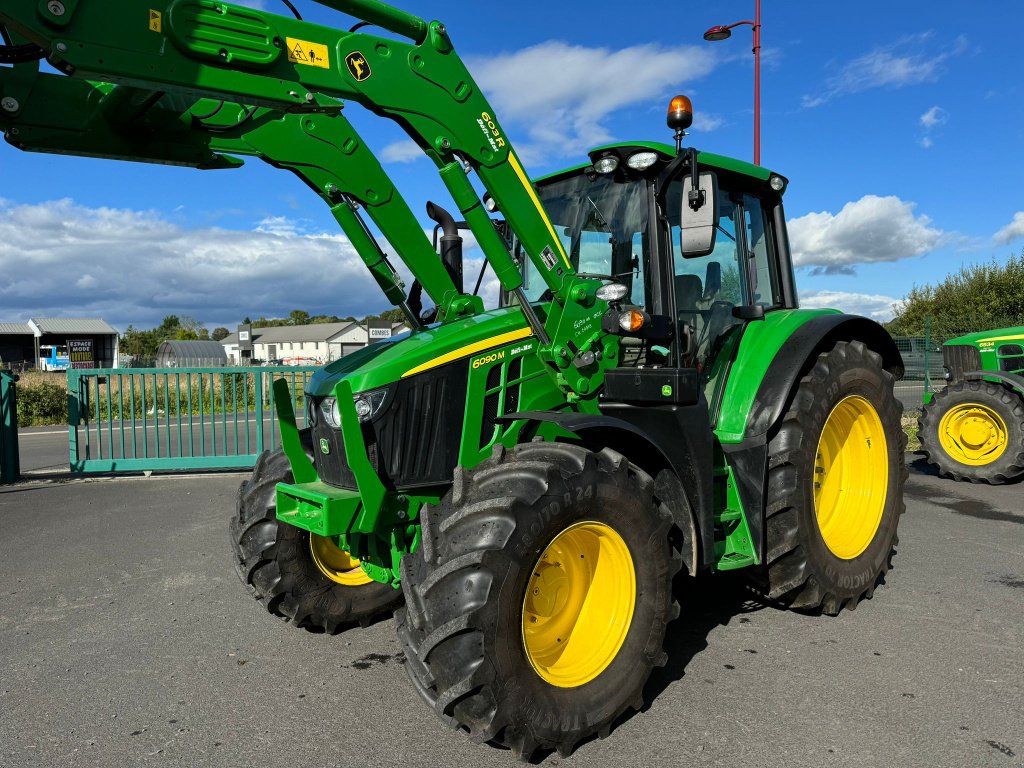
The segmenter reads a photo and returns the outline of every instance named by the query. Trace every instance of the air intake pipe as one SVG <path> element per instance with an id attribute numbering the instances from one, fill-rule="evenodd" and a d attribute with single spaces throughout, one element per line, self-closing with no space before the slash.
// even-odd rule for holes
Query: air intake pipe
<path id="1" fill-rule="evenodd" d="M 441 231 L 439 255 L 453 281 L 460 292 L 464 292 L 463 273 L 463 238 L 459 233 L 459 229 L 452 215 L 442 208 L 432 202 L 427 202 L 426 211 L 429 218 L 435 222 Z"/>

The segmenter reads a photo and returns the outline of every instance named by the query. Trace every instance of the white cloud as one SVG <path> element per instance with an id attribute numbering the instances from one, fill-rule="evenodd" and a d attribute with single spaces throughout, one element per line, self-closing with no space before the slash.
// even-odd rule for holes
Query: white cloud
<path id="1" fill-rule="evenodd" d="M 614 138 L 605 121 L 616 111 L 673 95 L 677 86 L 707 75 L 716 65 L 714 54 L 704 47 L 641 45 L 620 49 L 594 48 L 550 41 L 532 47 L 487 58 L 473 58 L 467 63 L 507 129 L 512 126 L 524 132 L 529 142 L 516 142 L 526 164 L 547 157 L 577 154 Z"/>
<path id="2" fill-rule="evenodd" d="M 930 130 L 935 127 L 946 123 L 948 119 L 948 114 L 945 110 L 938 106 L 933 106 L 923 114 L 919 118 L 921 124 L 926 130 Z"/>
<path id="3" fill-rule="evenodd" d="M 153 328 L 167 313 L 194 316 L 210 326 L 236 323 L 246 316 L 284 316 L 297 307 L 313 312 L 360 316 L 389 306 L 348 240 L 339 234 L 297 234 L 301 226 L 284 219 L 268 218 L 255 231 L 234 231 L 214 227 L 188 228 L 172 223 L 156 213 L 85 207 L 66 199 L 26 206 L 0 200 L 0 305 L 4 320 L 19 321 L 32 316 L 100 316 L 123 330 L 128 324 Z"/>
<path id="4" fill-rule="evenodd" d="M 924 134 L 919 140 L 919 144 L 925 149 L 929 149 L 935 144 L 931 134 L 937 128 L 945 124 L 949 118 L 949 112 L 938 106 L 933 106 L 920 116 L 919 122 L 923 129 Z"/>
<path id="5" fill-rule="evenodd" d="M 386 145 L 381 151 L 381 158 L 384 162 L 395 163 L 410 163 L 426 156 L 421 148 L 413 140 L 403 140 Z"/>
<path id="6" fill-rule="evenodd" d="M 883 87 L 894 89 L 936 80 L 943 70 L 943 64 L 952 57 L 963 53 L 967 47 L 966 39 L 960 37 L 950 46 L 937 53 L 921 50 L 931 36 L 929 32 L 905 38 L 891 45 L 877 48 L 845 64 L 836 75 L 827 79 L 821 93 L 803 96 L 802 102 L 804 107 L 817 107 L 837 97 Z"/>
<path id="7" fill-rule="evenodd" d="M 726 121 L 724 117 L 711 113 L 697 113 L 694 117 L 694 123 L 691 130 L 694 132 L 707 133 L 712 132 L 724 125 Z"/>
<path id="8" fill-rule="evenodd" d="M 811 308 L 834 308 L 852 314 L 868 317 L 884 323 L 893 318 L 895 305 L 899 303 L 899 299 L 887 295 L 825 290 L 800 292 L 800 306 Z"/>
<path id="9" fill-rule="evenodd" d="M 813 212 L 789 221 L 788 226 L 795 266 L 811 267 L 815 273 L 836 274 L 853 274 L 855 265 L 880 262 L 890 262 L 922 255 L 934 249 L 945 233 L 931 226 L 931 221 L 926 215 L 914 215 L 915 204 L 893 196 L 866 195 L 859 200 L 847 203 L 838 213 Z"/>
<path id="10" fill-rule="evenodd" d="M 1017 239 L 1024 238 L 1024 211 L 1018 211 L 1014 215 L 1010 223 L 998 231 L 993 238 L 997 243 L 1006 244 L 1011 242 Z"/>
<path id="11" fill-rule="evenodd" d="M 282 216 L 267 216 L 258 223 L 256 231 L 261 233 L 278 235 L 293 236 L 303 233 L 303 227 L 299 222 Z"/>

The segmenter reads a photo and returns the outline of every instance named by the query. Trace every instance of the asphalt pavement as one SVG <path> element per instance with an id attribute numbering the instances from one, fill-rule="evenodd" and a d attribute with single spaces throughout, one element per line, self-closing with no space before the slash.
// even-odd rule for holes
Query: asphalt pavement
<path id="1" fill-rule="evenodd" d="M 46 766 L 474 766 L 514 766 L 510 753 L 479 744 L 445 728 L 410 689 L 390 620 L 335 636 L 309 634 L 271 617 L 241 586 L 231 566 L 225 529 L 240 475 L 216 475 L 35 482 L 0 488 L 0 767 Z M 609 739 L 583 744 L 572 757 L 544 756 L 545 766 L 927 766 L 1021 766 L 1024 762 L 1024 516 L 1021 487 L 968 486 L 938 479 L 914 465 L 894 568 L 873 599 L 836 618 L 790 613 L 751 602 L 736 578 L 710 577 L 695 581 L 670 632 L 671 662 L 649 687 L 650 706 L 620 723 Z"/>

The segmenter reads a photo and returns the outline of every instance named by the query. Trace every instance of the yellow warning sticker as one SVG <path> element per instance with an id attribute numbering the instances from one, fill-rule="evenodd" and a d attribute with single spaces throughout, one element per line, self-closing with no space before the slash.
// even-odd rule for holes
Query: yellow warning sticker
<path id="1" fill-rule="evenodd" d="M 149 30 L 154 32 L 161 33 L 162 31 L 162 13 L 151 9 L 149 12 Z"/>
<path id="2" fill-rule="evenodd" d="M 293 63 L 329 69 L 330 65 L 328 47 L 324 45 L 292 38 L 286 38 L 286 44 L 288 52 L 288 60 Z"/>

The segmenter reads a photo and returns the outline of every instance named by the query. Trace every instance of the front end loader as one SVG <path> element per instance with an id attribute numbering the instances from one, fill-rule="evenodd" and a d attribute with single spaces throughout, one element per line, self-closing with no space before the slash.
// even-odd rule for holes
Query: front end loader
<path id="1" fill-rule="evenodd" d="M 676 143 L 626 142 L 596 148 L 577 166 L 531 182 L 498 118 L 456 52 L 446 28 L 372 0 L 330 0 L 323 3 L 388 31 L 370 35 L 362 22 L 348 32 L 211 0 L 159 0 L 143 13 L 130 2 L 7 0 L 0 14 L 11 68 L 0 68 L 5 137 L 18 148 L 229 169 L 251 155 L 298 175 L 330 208 L 389 301 L 407 317 L 411 332 L 344 357 L 320 370 L 308 384 L 303 430 L 277 382 L 283 450 L 263 455 L 242 488 L 231 526 L 236 570 L 266 609 L 301 626 L 328 632 L 394 615 L 412 686 L 445 723 L 528 758 L 538 749 L 569 753 L 586 738 L 606 736 L 624 711 L 641 708 L 650 671 L 666 662 L 665 626 L 681 615 L 674 588 L 684 576 L 744 569 L 765 599 L 791 608 L 835 614 L 871 596 L 889 568 L 903 503 L 905 437 L 892 384 L 902 375 L 902 360 L 890 336 L 874 321 L 829 310 L 799 308 L 782 204 L 788 180 L 767 168 L 682 146 L 693 110 L 685 96 L 672 99 L 667 119 Z M 401 125 L 434 162 L 458 213 L 427 207 L 442 236 L 434 249 L 386 173 L 343 115 L 344 102 L 355 102 Z M 461 237 L 469 230 L 501 286 L 501 306 L 487 310 L 462 270 Z M 364 217 L 365 213 L 395 249 L 386 255 Z M 416 281 L 405 287 L 391 264 L 403 261 Z M 67 77 L 41 72 L 34 62 L 44 57 Z"/>

